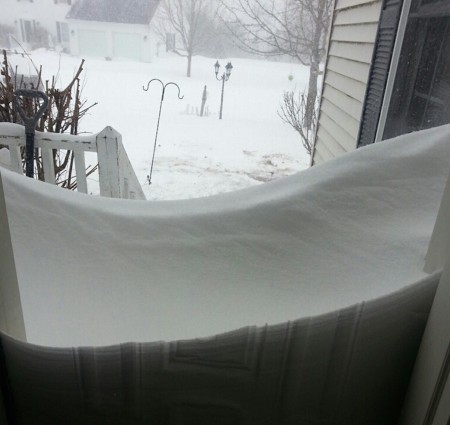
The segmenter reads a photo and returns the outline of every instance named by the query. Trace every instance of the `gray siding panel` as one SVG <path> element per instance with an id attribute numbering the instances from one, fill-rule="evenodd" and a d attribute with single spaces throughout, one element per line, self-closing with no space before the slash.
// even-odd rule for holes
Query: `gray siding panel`
<path id="1" fill-rule="evenodd" d="M 331 40 L 335 41 L 362 42 L 370 43 L 375 39 L 377 32 L 379 26 L 375 23 L 369 23 L 367 24 L 350 25 L 340 26 L 336 26 L 332 34 Z"/>
<path id="2" fill-rule="evenodd" d="M 333 153 L 334 156 L 338 156 L 343 154 L 347 152 L 346 149 L 341 146 L 332 135 L 327 132 L 324 126 L 322 126 L 319 131 L 318 134 L 318 138 L 322 140 L 329 151 Z"/>
<path id="3" fill-rule="evenodd" d="M 330 159 L 330 155 L 337 156 L 346 152 L 356 149 L 364 101 L 366 94 L 374 47 L 378 32 L 378 26 L 382 5 L 382 0 L 336 0 L 324 79 L 318 125 L 312 161 L 313 165 Z"/>
<path id="4" fill-rule="evenodd" d="M 322 110 L 332 119 L 337 123 L 348 133 L 354 138 L 356 138 L 358 134 L 359 130 L 359 121 L 355 119 L 348 114 L 342 109 L 338 107 L 326 99 L 323 100 L 322 106 Z"/>
<path id="5" fill-rule="evenodd" d="M 321 155 L 319 150 L 317 150 L 317 148 L 322 144 L 318 144 L 318 145 L 315 151 L 313 158 L 312 157 L 311 165 L 317 165 L 321 163 L 325 162 L 325 160 Z"/>
<path id="6" fill-rule="evenodd" d="M 359 122 L 361 116 L 362 108 L 362 103 L 356 100 L 342 92 L 330 86 L 326 85 L 323 93 L 324 99 L 328 99 L 330 101 L 335 105 L 342 109 L 351 116 Z M 355 149 L 356 147 L 356 138 L 355 140 Z"/>
<path id="7" fill-rule="evenodd" d="M 341 74 L 338 74 L 329 69 L 327 73 L 326 79 L 325 83 L 343 92 L 349 96 L 363 103 L 365 97 L 366 89 L 365 84 L 345 76 Z"/>
<path id="8" fill-rule="evenodd" d="M 317 148 L 318 152 L 320 153 L 322 157 L 325 161 L 328 160 L 332 159 L 336 156 L 328 149 L 328 144 L 322 143 Z"/>
<path id="9" fill-rule="evenodd" d="M 370 66 L 369 64 L 353 61 L 330 56 L 328 60 L 328 66 L 327 68 L 335 72 L 366 84 L 369 74 L 370 70 Z"/>
<path id="10" fill-rule="evenodd" d="M 342 10 L 336 17 L 334 24 L 335 26 L 340 25 L 344 25 L 368 23 L 373 23 L 377 24 L 379 20 L 380 16 L 380 3 L 373 3 L 357 7 Z"/>
<path id="11" fill-rule="evenodd" d="M 373 3 L 377 3 L 377 1 L 371 0 L 336 0 L 336 3 L 335 10 L 338 11 L 342 9 L 350 8 Z"/>
<path id="12" fill-rule="evenodd" d="M 372 60 L 373 54 L 372 50 L 374 46 L 370 43 L 357 43 L 339 42 L 335 41 L 330 45 L 329 55 L 332 56 L 350 60 L 363 63 L 370 64 Z"/>
<path id="13" fill-rule="evenodd" d="M 330 117 L 322 110 L 322 124 L 323 126 L 329 134 L 333 134 L 334 137 L 338 142 L 345 150 L 347 152 L 355 149 L 356 147 L 354 138 L 335 121 Z"/>

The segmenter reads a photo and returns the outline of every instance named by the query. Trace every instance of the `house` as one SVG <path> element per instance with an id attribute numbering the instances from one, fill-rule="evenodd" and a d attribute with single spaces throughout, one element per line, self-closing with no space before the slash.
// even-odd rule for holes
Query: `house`
<path id="1" fill-rule="evenodd" d="M 311 164 L 317 164 L 362 146 L 414 131 L 441 125 L 450 122 L 450 2 L 446 0 L 336 0 L 329 42 L 317 131 Z"/>
<path id="2" fill-rule="evenodd" d="M 116 58 L 123 58 L 146 62 L 150 62 L 156 49 L 156 38 L 153 33 L 150 25 L 159 4 L 159 0 L 78 0 L 72 7 L 67 16 L 70 29 L 70 50 L 72 54 L 83 56 L 93 56 L 111 59 Z"/>
<path id="3" fill-rule="evenodd" d="M 65 18 L 74 0 L 1 0 L 0 25 L 11 29 L 11 33 L 5 47 L 15 48 L 20 43 L 26 50 L 38 47 L 51 47 L 60 46 L 64 49 L 69 49 L 69 32 L 67 23 Z"/>

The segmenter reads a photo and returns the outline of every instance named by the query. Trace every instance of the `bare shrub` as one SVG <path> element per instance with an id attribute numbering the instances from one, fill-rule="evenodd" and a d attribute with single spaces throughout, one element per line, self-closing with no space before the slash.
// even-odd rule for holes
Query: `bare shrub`
<path id="1" fill-rule="evenodd" d="M 307 92 L 299 92 L 296 95 L 295 91 L 286 91 L 283 95 L 283 100 L 277 113 L 284 122 L 292 126 L 295 131 L 300 135 L 301 141 L 308 154 L 311 155 L 313 146 L 313 141 L 317 125 L 317 118 L 318 114 L 317 101 L 311 113 L 308 110 Z M 307 115 L 311 114 L 311 125 L 307 126 Z"/>
<path id="2" fill-rule="evenodd" d="M 13 104 L 14 93 L 16 89 L 39 89 L 45 92 L 49 100 L 48 106 L 37 125 L 35 130 L 56 133 L 69 133 L 73 135 L 78 134 L 79 122 L 83 117 L 96 103 L 87 106 L 87 101 L 81 99 L 82 89 L 80 79 L 83 70 L 84 60 L 82 60 L 73 78 L 65 88 L 61 89 L 56 87 L 59 76 L 54 76 L 49 80 L 42 81 L 42 66 L 38 68 L 32 63 L 37 75 L 31 80 L 19 74 L 17 69 L 10 66 L 8 59 L 7 52 L 3 49 L 3 60 L 0 70 L 0 122 L 21 123 L 21 119 Z M 53 156 L 56 179 L 56 183 L 62 187 L 73 190 L 77 187 L 74 175 L 74 159 L 72 151 L 62 152 L 53 149 Z M 34 116 L 39 107 L 38 103 L 25 98 L 21 100 L 21 107 L 27 116 Z M 40 180 L 44 180 L 44 176 L 42 164 L 42 158 L 38 149 L 36 149 L 35 156 L 36 177 Z M 88 176 L 97 169 L 97 165 L 86 170 Z M 24 165 L 25 152 L 21 152 Z"/>

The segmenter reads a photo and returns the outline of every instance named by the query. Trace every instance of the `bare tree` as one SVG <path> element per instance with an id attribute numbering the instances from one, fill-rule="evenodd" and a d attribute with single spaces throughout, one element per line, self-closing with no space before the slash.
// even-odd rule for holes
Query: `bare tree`
<path id="1" fill-rule="evenodd" d="M 312 124 L 312 117 L 317 96 L 317 83 L 319 72 L 319 66 L 325 54 L 326 46 L 326 38 L 331 16 L 332 0 L 221 0 L 223 8 L 222 16 L 228 27 L 238 40 L 242 49 L 248 52 L 265 56 L 274 56 L 287 55 L 296 59 L 304 65 L 310 66 L 309 82 L 305 115 L 305 124 L 309 129 Z"/>
<path id="2" fill-rule="evenodd" d="M 181 56 L 187 57 L 187 77 L 191 76 L 192 57 L 201 51 L 203 45 L 207 38 L 209 26 L 204 23 L 212 19 L 211 4 L 211 0 L 162 0 L 160 7 L 160 18 L 156 24 L 156 30 L 163 39 L 166 39 L 167 34 L 175 33 L 181 41 L 181 48 L 177 47 L 177 43 L 170 47 L 175 53 Z"/>

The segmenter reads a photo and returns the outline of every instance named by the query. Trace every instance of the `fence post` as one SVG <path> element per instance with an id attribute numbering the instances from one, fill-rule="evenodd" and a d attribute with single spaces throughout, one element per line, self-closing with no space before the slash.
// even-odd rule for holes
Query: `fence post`
<path id="1" fill-rule="evenodd" d="M 41 153 L 43 164 L 44 174 L 44 178 L 46 182 L 54 185 L 56 184 L 54 164 L 53 155 L 53 149 L 49 148 L 41 148 Z"/>
<path id="2" fill-rule="evenodd" d="M 11 170 L 23 175 L 22 159 L 21 158 L 20 146 L 19 145 L 15 145 L 11 146 L 10 144 L 9 148 L 10 154 L 10 166 Z"/>
<path id="3" fill-rule="evenodd" d="M 83 151 L 74 150 L 73 153 L 75 160 L 75 164 L 77 183 L 77 190 L 78 192 L 87 194 L 88 192 L 86 174 L 85 155 Z"/>
<path id="4" fill-rule="evenodd" d="M 146 198 L 141 185 L 137 177 L 130 161 L 122 143 L 121 135 L 119 134 L 118 140 L 119 160 L 119 169 L 121 185 L 121 192 L 123 198 L 145 200 Z"/>
<path id="5" fill-rule="evenodd" d="M 119 169 L 119 139 L 121 135 L 111 127 L 107 127 L 97 135 L 96 140 L 97 144 L 99 176 L 100 195 L 105 197 L 120 198 L 122 197 Z"/>
<path id="6" fill-rule="evenodd" d="M 202 94 L 202 101 L 201 105 L 200 116 L 203 117 L 205 108 L 205 105 L 207 100 L 208 94 L 207 90 L 207 86 L 205 84 Z"/>

